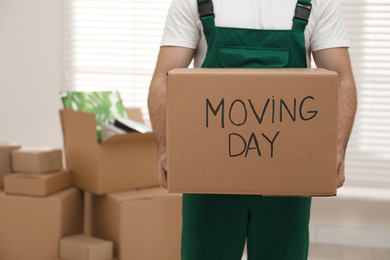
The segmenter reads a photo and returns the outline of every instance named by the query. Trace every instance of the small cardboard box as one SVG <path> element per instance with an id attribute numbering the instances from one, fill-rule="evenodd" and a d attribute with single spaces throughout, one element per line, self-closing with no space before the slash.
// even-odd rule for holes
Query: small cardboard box
<path id="1" fill-rule="evenodd" d="M 52 173 L 42 174 L 20 173 L 15 173 L 5 176 L 4 181 L 4 190 L 6 194 L 20 195 L 39 196 L 46 196 L 50 194 L 66 188 L 70 186 L 72 182 L 71 178 L 71 174 L 70 170 L 63 170 L 58 172 Z"/>
<path id="2" fill-rule="evenodd" d="M 167 191 L 159 188 L 110 194 L 105 196 L 94 196 L 93 215 L 93 226 L 92 231 L 94 236 L 113 241 L 114 243 L 114 257 L 122 260 L 145 259 L 174 260 L 180 260 L 181 231 L 182 221 L 181 215 L 182 207 L 182 200 L 181 195 L 173 194 L 168 194 Z"/>
<path id="3" fill-rule="evenodd" d="M 0 191 L 0 259 L 13 260 L 29 259 L 30 260 L 38 260 L 49 259 L 58 257 L 59 247 L 59 240 L 63 237 L 81 233 L 83 220 L 83 201 L 82 194 L 77 188 L 69 188 L 67 189 L 43 198 L 7 195 Z"/>
<path id="4" fill-rule="evenodd" d="M 167 94 L 167 150 L 169 181 L 169 192 L 196 193 L 244 194 L 253 194 L 291 196 L 324 196 L 336 194 L 336 181 L 338 78 L 337 73 L 319 69 L 177 69 L 169 72 Z"/>
<path id="5" fill-rule="evenodd" d="M 5 175 L 10 173 L 12 172 L 11 155 L 12 151 L 20 148 L 20 145 L 13 143 L 0 143 L 0 189 L 4 188 L 3 187 L 3 179 Z"/>
<path id="6" fill-rule="evenodd" d="M 39 173 L 43 173 L 54 172 L 62 169 L 63 166 L 62 161 L 62 150 L 45 147 L 31 147 L 27 148 L 23 148 L 12 151 L 12 166 L 13 172 Z"/>
<path id="7" fill-rule="evenodd" d="M 72 170 L 74 185 L 80 188 L 99 195 L 108 193 L 141 188 L 159 186 L 157 168 L 157 150 L 155 138 L 153 133 L 131 133 L 114 136 L 99 144 L 97 140 L 96 129 L 96 122 L 94 114 L 65 109 L 60 111 L 62 126 L 64 137 L 64 143 L 67 167 Z"/>
<path id="8" fill-rule="evenodd" d="M 113 253 L 113 242 L 100 239 L 89 236 L 83 235 L 74 235 L 76 236 L 65 237 L 60 240 L 60 257 L 64 259 L 73 260 L 111 260 Z"/>

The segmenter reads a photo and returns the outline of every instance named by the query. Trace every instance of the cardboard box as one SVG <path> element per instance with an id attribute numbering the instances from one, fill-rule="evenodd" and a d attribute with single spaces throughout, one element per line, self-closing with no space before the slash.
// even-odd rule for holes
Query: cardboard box
<path id="1" fill-rule="evenodd" d="M 155 138 L 153 133 L 142 134 L 140 133 L 130 133 L 122 135 L 117 135 L 99 144 L 97 141 L 95 116 L 93 114 L 65 109 L 60 111 L 64 140 L 67 168 L 72 169 L 73 175 L 74 185 L 84 190 L 97 194 L 105 194 L 109 193 L 140 188 L 159 186 L 157 168 L 157 151 Z"/>
<path id="2" fill-rule="evenodd" d="M 62 150 L 45 147 L 33 147 L 29 148 L 24 148 L 12 151 L 12 164 L 13 172 L 39 173 L 45 173 L 57 171 L 61 170 L 63 166 L 62 161 Z"/>
<path id="3" fill-rule="evenodd" d="M 4 190 L 6 194 L 20 195 L 41 196 L 46 196 L 48 195 L 66 188 L 70 186 L 72 182 L 70 170 L 63 170 L 58 172 L 52 173 L 42 174 L 20 173 L 16 173 L 7 175 L 4 179 Z"/>
<path id="4" fill-rule="evenodd" d="M 318 69 L 177 69 L 169 72 L 167 95 L 167 151 L 169 174 L 169 192 L 198 193 L 244 194 L 254 194 L 292 196 L 323 196 L 336 194 L 336 156 L 337 134 L 338 76 L 335 72 Z"/>
<path id="5" fill-rule="evenodd" d="M 69 188 L 52 195 L 42 198 L 23 196 L 6 195 L 1 191 L 0 196 L 0 259 L 9 260 L 20 260 L 24 259 L 35 260 L 44 260 L 58 257 L 60 238 L 80 233 L 82 232 L 83 208 L 83 201 L 82 194 L 77 188 Z"/>
<path id="6" fill-rule="evenodd" d="M 20 147 L 20 145 L 13 143 L 0 143 L 0 189 L 4 188 L 3 187 L 3 179 L 5 175 L 10 173 L 12 172 L 11 161 L 11 154 L 13 150 L 21 148 Z"/>
<path id="7" fill-rule="evenodd" d="M 50 260 L 65 260 L 67 259 L 54 258 L 52 259 Z M 117 259 L 111 259 L 114 260 L 119 260 Z"/>
<path id="8" fill-rule="evenodd" d="M 94 236 L 113 241 L 114 243 L 114 257 L 122 260 L 145 259 L 174 260 L 181 260 L 180 255 L 182 216 L 182 202 L 181 195 L 172 194 L 168 194 L 167 191 L 160 188 L 109 194 L 105 196 L 94 196 L 93 219 L 93 226 L 92 231 Z"/>
<path id="9" fill-rule="evenodd" d="M 92 215 L 93 199 L 93 195 L 89 192 L 84 191 L 84 220 L 83 224 L 84 228 L 83 233 L 85 235 L 89 235 L 89 236 L 93 233 L 91 232 L 92 226 Z"/>
<path id="10" fill-rule="evenodd" d="M 142 112 L 140 108 L 126 108 L 126 111 L 128 115 L 128 117 L 140 123 L 144 123 Z"/>
<path id="11" fill-rule="evenodd" d="M 69 236 L 71 237 L 62 238 L 60 241 L 60 257 L 64 259 L 71 260 L 111 260 L 113 252 L 113 242 L 100 239 L 89 236 L 82 235 Z"/>

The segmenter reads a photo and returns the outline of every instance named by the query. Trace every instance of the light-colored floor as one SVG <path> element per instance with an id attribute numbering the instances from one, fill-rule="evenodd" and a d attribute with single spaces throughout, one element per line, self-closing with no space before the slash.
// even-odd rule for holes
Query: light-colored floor
<path id="1" fill-rule="evenodd" d="M 309 256 L 308 260 L 390 260 L 390 249 L 374 248 L 363 247 L 345 246 L 336 245 L 318 244 L 310 244 L 309 251 Z M 246 254 L 245 252 L 241 260 L 247 260 Z M 290 260 L 289 258 L 285 260 Z"/>
<path id="2" fill-rule="evenodd" d="M 390 249 L 374 248 L 363 247 L 345 246 L 330 245 L 320 244 L 311 244 L 309 248 L 309 260 L 390 260 Z"/>

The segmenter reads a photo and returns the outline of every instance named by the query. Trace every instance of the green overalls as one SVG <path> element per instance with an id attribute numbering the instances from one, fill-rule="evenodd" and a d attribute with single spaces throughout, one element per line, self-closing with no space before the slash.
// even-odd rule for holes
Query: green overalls
<path id="1" fill-rule="evenodd" d="M 306 260 L 308 249 L 308 226 L 310 215 L 311 198 L 291 197 L 268 197 L 256 195 L 221 195 L 199 194 L 183 194 L 183 203 L 182 260 L 240 260 L 246 239 L 248 248 L 248 260 Z M 198 9 L 208 47 L 207 54 L 202 67 L 207 68 L 251 67 L 256 68 L 275 67 L 307 68 L 304 31 L 311 11 L 310 0 L 299 0 L 295 12 L 292 30 L 264 30 L 218 27 L 215 27 L 212 1 L 198 0 Z"/>

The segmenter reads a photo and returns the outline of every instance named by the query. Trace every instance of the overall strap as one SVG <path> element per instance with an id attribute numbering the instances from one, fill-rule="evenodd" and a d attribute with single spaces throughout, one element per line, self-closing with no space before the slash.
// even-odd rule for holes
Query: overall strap
<path id="1" fill-rule="evenodd" d="M 292 30 L 295 31 L 304 32 L 309 19 L 312 7 L 311 2 L 311 0 L 298 0 L 295 10 L 295 14 L 293 19 L 293 23 Z"/>
<path id="2" fill-rule="evenodd" d="M 203 27 L 204 30 L 208 29 L 216 27 L 215 26 L 214 17 L 215 17 L 214 13 L 214 9 L 212 0 L 197 0 L 198 6 L 198 11 L 200 19 L 202 23 Z"/>

